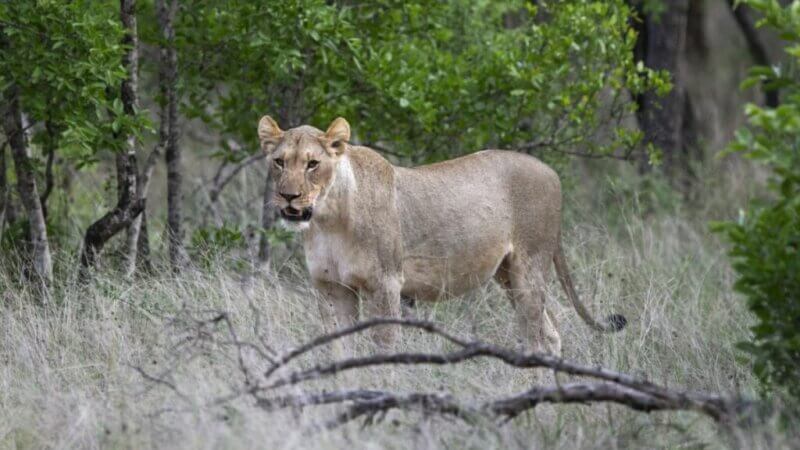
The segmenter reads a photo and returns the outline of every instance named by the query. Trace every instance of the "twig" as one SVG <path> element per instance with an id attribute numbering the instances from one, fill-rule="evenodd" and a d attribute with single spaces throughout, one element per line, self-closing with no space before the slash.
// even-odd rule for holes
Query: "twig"
<path id="1" fill-rule="evenodd" d="M 379 144 L 375 143 L 365 143 L 353 142 L 352 145 L 357 146 L 361 146 L 368 147 L 381 153 L 392 156 L 399 159 L 404 159 L 409 157 L 408 155 L 404 155 L 397 152 Z"/>
<path id="2" fill-rule="evenodd" d="M 227 162 L 220 165 L 212 181 L 212 186 L 209 190 L 209 197 L 211 202 L 214 203 L 218 200 L 219 196 L 228 183 L 242 170 L 246 167 L 265 158 L 266 156 L 263 152 L 259 152 L 248 157 L 236 164 L 233 168 L 223 175 L 224 168 L 228 166 Z"/>
<path id="3" fill-rule="evenodd" d="M 256 404 L 263 409 L 270 411 L 291 407 L 301 407 L 345 402 L 346 401 L 360 401 L 371 400 L 391 394 L 384 391 L 356 389 L 358 390 L 349 390 L 315 393 L 310 394 L 306 393 L 268 398 L 258 398 Z"/>
<path id="4" fill-rule="evenodd" d="M 188 397 L 180 391 L 174 383 L 167 380 L 162 376 L 155 376 L 148 373 L 140 367 L 136 366 L 131 367 L 138 372 L 143 378 L 156 384 L 164 385 L 173 391 L 183 399 L 188 401 Z"/>
<path id="5" fill-rule="evenodd" d="M 528 142 L 515 147 L 513 150 L 520 151 L 528 151 L 541 149 L 551 152 L 590 159 L 614 159 L 622 161 L 629 161 L 633 159 L 628 151 L 625 155 L 619 155 L 612 153 L 589 153 L 566 150 L 558 148 L 559 146 L 568 144 L 570 142 L 576 139 L 572 138 L 557 143 L 549 140 L 543 141 Z"/>
<path id="6" fill-rule="evenodd" d="M 430 333 L 436 334 L 460 346 L 465 347 L 469 345 L 468 342 L 453 336 L 441 330 L 433 322 L 405 319 L 379 318 L 361 322 L 349 327 L 327 334 L 315 338 L 303 345 L 292 350 L 282 357 L 266 371 L 265 376 L 266 379 L 278 369 L 294 359 L 316 348 L 327 344 L 344 337 L 359 333 L 367 329 L 378 326 L 389 325 L 399 325 L 408 327 L 421 329 Z"/>

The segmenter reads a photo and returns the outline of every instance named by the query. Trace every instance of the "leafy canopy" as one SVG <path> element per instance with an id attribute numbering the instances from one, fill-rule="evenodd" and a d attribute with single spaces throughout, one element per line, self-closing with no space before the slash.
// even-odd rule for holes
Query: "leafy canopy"
<path id="1" fill-rule="evenodd" d="M 124 115 L 118 87 L 127 74 L 122 66 L 123 48 L 120 43 L 123 33 L 118 17 L 118 7 L 116 2 L 36 0 L 28 1 L 0 2 L 0 41 L 3 47 L 0 62 L 0 84 L 3 92 L 12 82 L 17 85 L 22 109 L 32 124 L 47 124 L 33 128 L 35 140 L 57 148 L 61 156 L 82 166 L 96 161 L 99 150 L 119 150 L 122 140 L 117 137 L 133 133 L 139 135 L 149 124 L 142 113 L 135 116 Z"/>
<path id="2" fill-rule="evenodd" d="M 574 0 L 553 1 L 537 7 L 525 1 L 490 1 L 486 0 L 335 2 L 320 0 L 295 0 L 283 2 L 230 2 L 222 0 L 198 0 L 184 3 L 177 28 L 185 112 L 256 149 L 255 124 L 262 114 L 272 114 L 284 128 L 308 122 L 324 128 L 336 115 L 348 117 L 359 141 L 386 148 L 403 158 L 418 162 L 437 160 L 489 147 L 520 148 L 527 150 L 579 151 L 598 155 L 637 145 L 639 133 L 619 125 L 635 108 L 629 97 L 648 89 L 669 90 L 666 75 L 654 73 L 633 62 L 634 33 L 628 24 L 631 12 L 624 0 L 598 1 Z"/>

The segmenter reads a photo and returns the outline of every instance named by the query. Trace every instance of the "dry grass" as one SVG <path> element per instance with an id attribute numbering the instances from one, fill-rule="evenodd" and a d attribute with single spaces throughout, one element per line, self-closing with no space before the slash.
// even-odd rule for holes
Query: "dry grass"
<path id="1" fill-rule="evenodd" d="M 253 339 L 256 327 L 276 350 L 285 350 L 321 332 L 316 305 L 301 268 L 291 260 L 281 264 L 280 276 L 261 276 L 250 285 L 224 263 L 175 278 L 162 276 L 128 282 L 107 273 L 83 289 L 66 280 L 53 290 L 48 306 L 36 306 L 29 295 L 6 274 L 0 280 L 3 302 L 0 329 L 0 448 L 329 448 L 685 448 L 740 446 L 752 448 L 792 447 L 792 442 L 771 423 L 729 433 L 718 429 L 710 420 L 692 413 L 637 413 L 618 406 L 545 406 L 502 426 L 480 422 L 471 425 L 413 413 L 392 412 L 379 424 L 362 429 L 356 423 L 333 431 L 310 434 L 305 426 L 330 417 L 333 408 L 308 409 L 301 413 L 261 411 L 246 397 L 210 407 L 208 403 L 243 383 L 234 352 L 214 344 L 191 354 L 179 344 L 187 329 L 170 319 L 213 309 L 230 312 L 241 339 Z M 550 287 L 551 306 L 558 314 L 566 358 L 646 376 L 671 386 L 753 396 L 758 386 L 734 344 L 747 337 L 750 317 L 731 289 L 732 276 L 722 245 L 707 232 L 707 220 L 731 213 L 734 200 L 715 199 L 689 211 L 678 207 L 668 214 L 645 214 L 647 208 L 614 190 L 599 192 L 586 187 L 576 189 L 566 232 L 568 258 L 583 297 L 597 315 L 620 311 L 628 316 L 629 328 L 616 335 L 596 335 L 582 323 L 553 282 Z M 335 381 L 341 385 L 384 388 L 399 391 L 445 391 L 464 399 L 506 395 L 529 388 L 533 375 L 488 360 L 451 367 L 399 367 L 366 371 Z M 417 315 L 443 323 L 450 332 L 514 347 L 517 342 L 510 305 L 495 286 L 489 286 L 464 298 L 417 308 Z M 447 346 L 432 336 L 406 331 L 401 347 L 405 350 L 441 351 Z M 167 372 L 178 391 L 145 380 L 133 367 L 155 374 Z M 734 196 L 741 194 L 729 184 L 718 191 Z M 356 344 L 360 352 L 372 351 L 363 339 Z M 317 352 L 298 364 L 329 355 Z"/>

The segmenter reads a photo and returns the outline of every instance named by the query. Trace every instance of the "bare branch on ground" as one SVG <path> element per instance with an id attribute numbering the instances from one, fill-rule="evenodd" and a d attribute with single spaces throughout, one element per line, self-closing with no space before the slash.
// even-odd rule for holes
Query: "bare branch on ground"
<path id="1" fill-rule="evenodd" d="M 319 336 L 278 356 L 272 348 L 265 348 L 263 342 L 245 342 L 238 337 L 232 318 L 225 312 L 212 313 L 209 319 L 185 321 L 197 327 L 183 341 L 206 340 L 236 350 L 235 359 L 245 381 L 231 395 L 211 401 L 209 405 L 219 405 L 243 396 L 251 397 L 261 409 L 272 411 L 289 408 L 296 409 L 324 405 L 340 405 L 345 408 L 321 426 L 328 429 L 362 418 L 369 425 L 392 409 L 422 412 L 427 415 L 449 416 L 471 423 L 481 418 L 504 423 L 544 403 L 567 404 L 615 403 L 642 412 L 687 410 L 700 413 L 725 426 L 735 423 L 737 418 L 755 406 L 750 401 L 713 394 L 668 388 L 638 377 L 597 366 L 587 366 L 547 354 L 518 352 L 480 341 L 463 339 L 446 332 L 433 322 L 408 319 L 379 318 L 358 323 L 352 326 Z M 453 365 L 478 358 L 489 358 L 518 369 L 546 369 L 558 373 L 589 378 L 599 381 L 578 381 L 552 386 L 534 386 L 529 390 L 504 397 L 483 401 L 458 399 L 448 392 L 398 392 L 362 389 L 345 389 L 317 392 L 298 390 L 299 385 L 310 381 L 324 379 L 346 371 L 393 365 Z M 449 353 L 383 353 L 340 359 L 328 364 L 317 363 L 310 367 L 294 369 L 282 375 L 291 364 L 314 350 L 322 349 L 334 342 L 379 326 L 398 326 L 417 329 L 443 338 L 458 348 Z M 246 351 L 268 368 L 260 373 L 247 365 Z M 170 381 L 160 382 L 149 375 L 146 380 L 168 387 L 181 394 Z M 290 393 L 280 391 L 285 387 L 295 387 Z M 216 333 L 225 333 L 222 339 Z"/>

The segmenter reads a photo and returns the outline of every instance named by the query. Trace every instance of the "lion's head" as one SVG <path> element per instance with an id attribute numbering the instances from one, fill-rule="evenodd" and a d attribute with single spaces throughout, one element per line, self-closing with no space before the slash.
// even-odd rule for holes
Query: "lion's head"
<path id="1" fill-rule="evenodd" d="M 350 126 L 344 118 L 338 118 L 333 121 L 326 132 L 310 126 L 302 126 L 283 131 L 271 117 L 263 116 L 258 125 L 258 134 L 261 146 L 267 157 L 271 177 L 275 184 L 275 195 L 273 200 L 283 219 L 299 228 L 305 228 L 313 216 L 315 206 L 326 194 L 329 188 L 335 180 L 338 165 L 348 150 L 348 141 L 350 137 Z"/>

